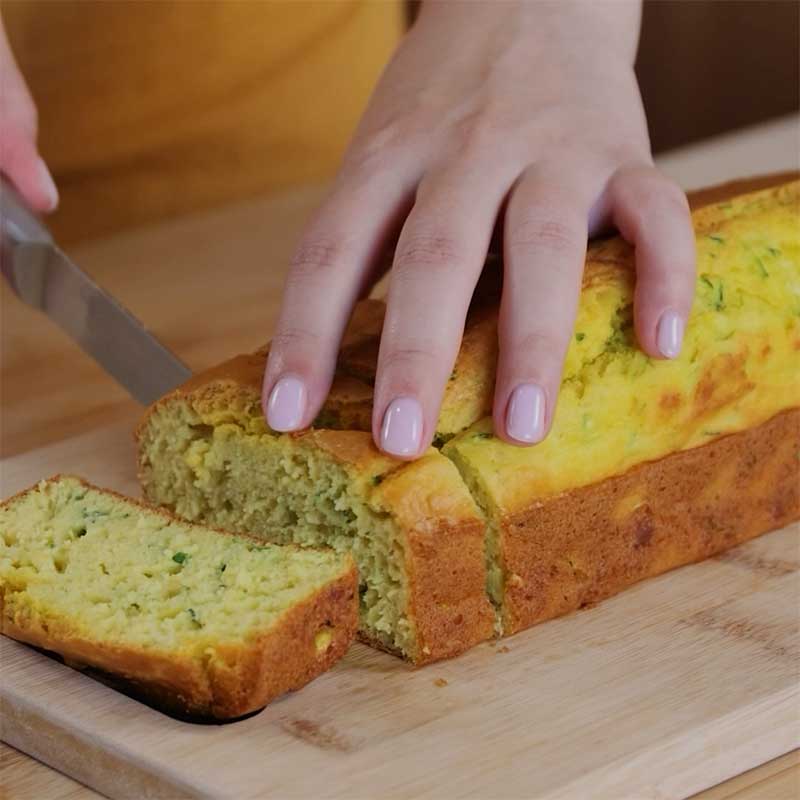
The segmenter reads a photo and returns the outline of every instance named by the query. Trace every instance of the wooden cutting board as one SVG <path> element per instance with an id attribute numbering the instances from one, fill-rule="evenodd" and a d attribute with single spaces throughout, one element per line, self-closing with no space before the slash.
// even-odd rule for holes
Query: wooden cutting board
<path id="1" fill-rule="evenodd" d="M 797 524 L 710 560 L 640 584 L 616 598 L 497 643 L 487 643 L 457 659 L 416 670 L 390 656 L 356 644 L 340 664 L 299 693 L 285 697 L 250 719 L 223 726 L 194 725 L 174 720 L 26 646 L 0 637 L 2 739 L 112 797 L 192 796 L 221 798 L 294 797 L 661 798 L 685 797 L 797 747 L 800 742 L 800 649 L 798 645 L 799 553 Z M 2 497 L 56 472 L 76 472 L 97 483 L 137 495 L 130 421 L 27 453 L 2 463 Z"/>

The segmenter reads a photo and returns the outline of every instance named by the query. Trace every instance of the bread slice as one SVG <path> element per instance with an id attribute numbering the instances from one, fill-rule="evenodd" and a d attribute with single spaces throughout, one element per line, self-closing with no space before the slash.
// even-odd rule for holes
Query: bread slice
<path id="1" fill-rule="evenodd" d="M 0 505 L 0 631 L 8 636 L 55 652 L 74 663 L 96 667 L 128 680 L 158 704 L 178 713 L 231 719 L 259 709 L 279 695 L 302 686 L 338 661 L 354 637 L 357 624 L 356 572 L 349 554 L 265 544 L 244 535 L 232 535 L 185 522 L 72 477 L 55 477 L 12 498 Z"/>
<path id="2" fill-rule="evenodd" d="M 224 378 L 218 375 L 206 383 L 196 382 L 174 393 L 152 410 L 139 432 L 141 478 L 147 497 L 182 516 L 232 530 L 247 530 L 269 541 L 329 546 L 338 552 L 352 552 L 359 568 L 360 636 L 373 644 L 419 663 L 453 655 L 492 635 L 494 616 L 484 590 L 484 521 L 453 464 L 434 449 L 410 465 L 391 460 L 374 449 L 370 434 L 358 431 L 312 431 L 296 436 L 275 436 L 266 430 L 257 397 L 244 393 L 233 370 Z"/>
<path id="3" fill-rule="evenodd" d="M 534 448 L 516 448 L 493 437 L 489 418 L 496 353 L 497 308 L 489 291 L 472 310 L 439 418 L 435 447 L 415 465 L 389 461 L 372 449 L 369 435 L 371 391 L 382 310 L 377 300 L 360 306 L 342 351 L 333 390 L 318 423 L 355 430 L 316 430 L 297 436 L 276 435 L 267 429 L 259 406 L 265 351 L 235 359 L 200 375 L 150 408 L 137 433 L 142 486 L 147 497 L 185 516 L 231 527 L 253 528 L 264 537 L 346 543 L 354 526 L 359 528 L 355 553 L 361 573 L 361 635 L 418 662 L 454 654 L 489 635 L 486 595 L 496 614 L 496 631 L 508 633 L 608 595 L 637 580 L 724 549 L 800 516 L 796 490 L 799 392 L 796 366 L 800 349 L 800 239 L 797 223 L 800 182 L 781 178 L 703 193 L 711 204 L 693 211 L 698 251 L 698 291 L 681 358 L 669 362 L 650 360 L 638 349 L 632 335 L 633 250 L 618 237 L 595 243 L 589 248 L 575 338 L 568 353 L 553 433 Z M 398 605 L 405 610 L 374 624 L 374 608 Z M 409 577 L 425 571 L 425 583 Z"/>

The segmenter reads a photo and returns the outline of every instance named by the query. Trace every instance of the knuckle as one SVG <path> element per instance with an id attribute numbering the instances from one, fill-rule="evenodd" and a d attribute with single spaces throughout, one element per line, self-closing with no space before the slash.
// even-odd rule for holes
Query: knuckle
<path id="1" fill-rule="evenodd" d="M 532 360 L 541 365 L 545 365 L 549 363 L 560 364 L 566 347 L 564 337 L 550 331 L 542 330 L 528 332 L 513 338 L 505 344 L 512 354 L 518 355 L 522 363 Z"/>
<path id="2" fill-rule="evenodd" d="M 505 110 L 500 107 L 487 106 L 475 110 L 465 116 L 456 123 L 454 133 L 455 139 L 459 144 L 459 149 L 464 153 L 471 154 L 492 152 L 496 153 L 498 141 L 501 137 L 501 131 L 507 126 Z"/>
<path id="3" fill-rule="evenodd" d="M 407 376 L 421 369 L 425 369 L 438 362 L 438 358 L 433 348 L 425 345 L 414 346 L 410 345 L 390 349 L 382 359 L 382 370 L 384 374 L 391 374 Z"/>
<path id="4" fill-rule="evenodd" d="M 415 140 L 417 135 L 413 121 L 408 119 L 389 118 L 377 125 L 355 135 L 351 144 L 345 153 L 343 160 L 344 171 L 351 174 L 368 176 L 388 169 Z"/>
<path id="5" fill-rule="evenodd" d="M 389 146 L 382 148 L 373 140 L 366 140 L 348 150 L 343 159 L 339 177 L 343 180 L 349 180 L 359 184 L 367 182 L 372 176 L 386 172 L 390 166 L 396 159 L 394 148 Z"/>
<path id="6" fill-rule="evenodd" d="M 671 205 L 688 217 L 689 211 L 689 206 L 688 199 L 684 191 L 676 184 L 668 180 L 662 184 L 659 194 L 663 202 Z"/>
<path id="7" fill-rule="evenodd" d="M 529 214 L 512 226 L 509 232 L 509 247 L 513 249 L 545 249 L 556 254 L 567 254 L 573 252 L 583 245 L 575 227 L 566 222 L 549 215 Z"/>
<path id="8" fill-rule="evenodd" d="M 347 248 L 342 241 L 333 237 L 321 236 L 305 240 L 298 246 L 290 262 L 290 269 L 293 280 L 304 282 L 317 279 L 321 275 L 333 271 L 343 262 Z"/>
<path id="9" fill-rule="evenodd" d="M 395 256 L 394 269 L 401 273 L 414 272 L 419 270 L 430 271 L 449 270 L 457 264 L 462 256 L 462 249 L 455 237 L 444 234 L 414 234 L 401 243 Z"/>
<path id="10" fill-rule="evenodd" d="M 676 186 L 668 181 L 653 180 L 642 186 L 634 199 L 641 214 L 662 214 L 666 212 L 679 212 L 684 215 L 688 215 L 688 202 L 684 193 Z"/>
<path id="11" fill-rule="evenodd" d="M 653 168 L 642 167 L 623 171 L 616 177 L 614 188 L 615 199 L 628 207 L 630 213 L 640 221 L 650 214 L 677 210 L 683 215 L 688 215 L 689 207 L 687 197 L 677 184 L 668 179 Z"/>

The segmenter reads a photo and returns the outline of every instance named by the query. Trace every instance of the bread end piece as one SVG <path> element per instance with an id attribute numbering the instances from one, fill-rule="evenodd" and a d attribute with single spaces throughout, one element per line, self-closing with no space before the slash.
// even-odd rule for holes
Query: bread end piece
<path id="1" fill-rule="evenodd" d="M 507 576 L 502 611 L 503 630 L 507 635 L 608 597 L 637 582 L 724 551 L 800 518 L 800 409 L 790 409 L 759 426 L 630 469 L 626 473 L 537 502 L 527 509 L 502 517 L 500 543 Z"/>

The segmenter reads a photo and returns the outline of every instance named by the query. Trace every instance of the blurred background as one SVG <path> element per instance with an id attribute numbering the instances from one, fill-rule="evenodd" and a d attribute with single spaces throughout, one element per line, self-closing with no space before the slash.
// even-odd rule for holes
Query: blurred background
<path id="1" fill-rule="evenodd" d="M 63 203 L 51 223 L 58 239 L 70 243 L 330 176 L 386 61 L 415 12 L 414 4 L 391 0 L 150 0 L 4 0 L 2 10 L 10 41 L 39 108 L 41 147 L 59 186 Z M 655 0 L 646 3 L 637 68 L 656 152 L 793 111 L 798 107 L 800 5 L 792 0 Z"/>

